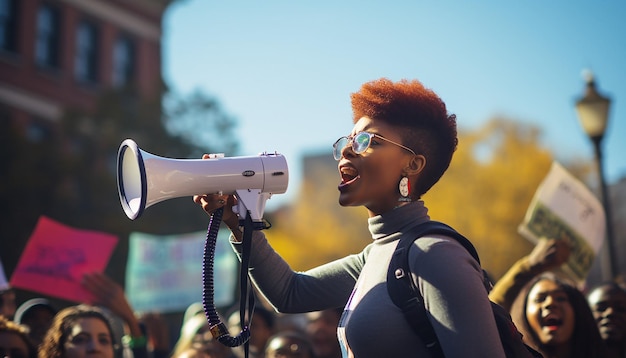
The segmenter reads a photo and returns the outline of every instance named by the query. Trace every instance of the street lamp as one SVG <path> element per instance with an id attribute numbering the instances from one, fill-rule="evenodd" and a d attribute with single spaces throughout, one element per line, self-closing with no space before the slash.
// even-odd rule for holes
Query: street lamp
<path id="1" fill-rule="evenodd" d="M 601 196 L 606 218 L 606 235 L 607 245 L 605 245 L 605 253 L 608 263 L 603 264 L 603 271 L 604 279 L 611 279 L 616 277 L 618 273 L 616 254 L 616 250 L 613 233 L 611 210 L 611 204 L 608 198 L 608 193 L 603 170 L 603 157 L 601 148 L 601 144 L 607 126 L 610 103 L 610 99 L 599 94 L 596 90 L 594 77 L 592 73 L 588 71 L 585 74 L 586 87 L 584 96 L 576 101 L 576 108 L 581 126 L 594 145 L 595 157 L 597 162 L 600 185 Z"/>

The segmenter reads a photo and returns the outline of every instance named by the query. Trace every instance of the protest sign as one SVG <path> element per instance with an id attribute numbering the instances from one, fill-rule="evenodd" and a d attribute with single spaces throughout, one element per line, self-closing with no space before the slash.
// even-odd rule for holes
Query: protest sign
<path id="1" fill-rule="evenodd" d="M 80 281 L 85 273 L 103 272 L 117 243 L 117 237 L 111 234 L 87 230 L 77 229 L 64 225 L 42 215 L 38 221 L 34 230 L 22 254 L 10 281 L 11 286 L 75 302 L 92 302 L 93 296 L 81 286 Z"/>
<path id="2" fill-rule="evenodd" d="M 202 301 L 203 292 L 203 256 L 206 237 L 206 232 L 199 232 L 177 235 L 160 236 L 136 232 L 130 234 L 128 261 L 126 275 L 126 291 L 129 301 L 136 311 L 143 312 L 151 311 L 162 312 L 170 312 L 183 311 L 192 303 Z M 232 304 L 235 291 L 238 261 L 228 241 L 228 232 L 220 231 L 216 244 L 214 260 L 214 301 L 217 306 L 228 305 Z"/>
<path id="3" fill-rule="evenodd" d="M 571 251 L 569 260 L 562 269 L 580 283 L 584 282 L 604 239 L 606 226 L 605 215 L 602 205 L 595 195 L 581 182 L 573 176 L 558 163 L 554 162 L 548 174 L 538 188 L 528 209 L 523 222 L 519 227 L 519 233 L 534 243 L 541 237 L 569 240 Z"/>

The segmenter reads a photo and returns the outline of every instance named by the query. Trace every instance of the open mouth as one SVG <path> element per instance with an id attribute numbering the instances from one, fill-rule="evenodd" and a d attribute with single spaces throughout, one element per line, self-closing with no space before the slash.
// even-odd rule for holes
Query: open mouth
<path id="1" fill-rule="evenodd" d="M 349 166 L 343 166 L 338 170 L 340 171 L 341 179 L 341 186 L 348 185 L 357 180 L 359 177 L 358 171 L 353 167 Z"/>
<path id="2" fill-rule="evenodd" d="M 563 323 L 562 319 L 558 318 L 559 317 L 548 316 L 542 320 L 542 325 L 552 331 L 558 329 Z"/>

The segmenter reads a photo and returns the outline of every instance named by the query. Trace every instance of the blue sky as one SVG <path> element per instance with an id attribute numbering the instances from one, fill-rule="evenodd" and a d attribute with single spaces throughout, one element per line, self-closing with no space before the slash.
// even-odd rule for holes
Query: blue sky
<path id="1" fill-rule="evenodd" d="M 270 200 L 267 207 L 296 195 L 301 179 L 300 161 L 303 155 L 328 152 L 336 138 L 349 133 L 352 127 L 349 94 L 359 89 L 362 83 L 383 77 L 394 80 L 417 79 L 438 93 L 447 104 L 449 112 L 457 114 L 459 128 L 473 129 L 498 115 L 539 125 L 543 132 L 543 143 L 559 158 L 593 158 L 593 147 L 580 127 L 573 105 L 584 89 L 583 70 L 589 68 L 595 73 L 599 91 L 612 99 L 608 129 L 603 144 L 606 177 L 611 184 L 626 175 L 626 44 L 626 0 L 581 1 L 577 0 L 525 1 L 480 0 L 466 1 L 380 1 L 354 0 L 332 1 L 228 1 L 184 0 L 171 5 L 164 17 L 163 69 L 166 82 L 176 91 L 186 95 L 197 88 L 219 99 L 227 112 L 237 118 L 241 149 L 239 155 L 255 155 L 264 151 L 276 151 L 286 156 L 290 172 L 289 189 L 282 199 Z"/>

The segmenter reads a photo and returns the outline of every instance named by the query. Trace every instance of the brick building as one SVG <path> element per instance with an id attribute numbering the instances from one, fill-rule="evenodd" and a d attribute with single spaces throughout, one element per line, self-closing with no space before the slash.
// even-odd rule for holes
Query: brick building
<path id="1" fill-rule="evenodd" d="M 103 90 L 131 85 L 142 98 L 154 98 L 159 95 L 162 86 L 161 67 L 161 26 L 163 14 L 171 0 L 0 0 L 0 105 L 3 110 L 3 117 L 8 117 L 15 125 L 19 125 L 27 138 L 35 141 L 41 136 L 49 133 L 66 108 L 75 108 L 89 112 L 94 106 L 99 95 Z"/>

